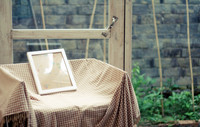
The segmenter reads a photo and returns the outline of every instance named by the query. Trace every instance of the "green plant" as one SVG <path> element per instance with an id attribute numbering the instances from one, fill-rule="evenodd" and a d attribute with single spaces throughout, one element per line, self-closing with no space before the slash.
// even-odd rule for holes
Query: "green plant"
<path id="1" fill-rule="evenodd" d="M 166 99 L 164 103 L 165 113 L 166 115 L 170 116 L 175 120 L 199 120 L 200 118 L 200 111 L 198 107 L 196 106 L 196 111 L 194 113 L 193 111 L 192 97 L 190 92 L 188 91 L 181 91 L 183 92 L 179 93 L 172 92 L 172 96 L 168 96 L 170 97 Z M 195 100 L 195 106 L 196 104 L 197 105 L 200 100 L 196 95 Z"/>
<path id="2" fill-rule="evenodd" d="M 132 82 L 134 89 L 135 90 L 137 95 L 141 96 L 148 93 L 152 88 L 152 86 L 156 81 L 156 80 L 151 78 L 147 76 L 144 75 L 146 74 L 141 74 L 140 68 L 138 64 L 134 64 L 134 68 L 132 70 Z"/>
<path id="3" fill-rule="evenodd" d="M 153 87 L 154 82 L 155 84 L 155 79 L 145 76 L 145 74 L 141 74 L 139 65 L 135 64 L 133 69 L 132 78 L 132 83 L 138 100 L 139 108 L 140 106 L 141 117 L 141 121 L 140 123 L 144 124 L 151 123 L 149 124 L 167 123 L 171 123 L 172 121 L 183 120 L 199 120 L 200 118 L 200 95 L 196 96 L 195 95 L 194 101 L 195 99 L 195 112 L 194 112 L 192 107 L 191 92 L 187 91 L 183 91 L 175 92 L 179 87 L 178 85 L 174 84 L 173 85 L 171 80 L 166 80 L 168 81 L 164 83 L 163 91 L 169 90 L 172 93 L 164 99 L 161 95 L 161 89 Z M 161 99 L 165 100 L 164 101 L 164 112 L 165 116 L 163 117 L 161 114 Z"/>

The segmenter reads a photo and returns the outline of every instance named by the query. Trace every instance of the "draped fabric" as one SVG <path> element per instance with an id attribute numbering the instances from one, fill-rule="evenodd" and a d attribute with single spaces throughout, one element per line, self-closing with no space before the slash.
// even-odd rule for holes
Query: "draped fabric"
<path id="1" fill-rule="evenodd" d="M 136 97 L 129 77 L 127 73 L 113 66 L 95 59 L 82 59 L 78 60 L 73 60 L 69 61 L 77 86 L 77 91 L 69 91 L 56 93 L 45 95 L 39 95 L 37 91 L 30 67 L 28 63 L 20 64 L 16 64 L 0 65 L 0 121 L 2 126 L 8 122 L 12 122 L 16 125 L 26 125 L 33 127 L 39 126 L 40 127 L 73 127 L 131 127 L 138 123 L 140 118 L 140 113 Z"/>

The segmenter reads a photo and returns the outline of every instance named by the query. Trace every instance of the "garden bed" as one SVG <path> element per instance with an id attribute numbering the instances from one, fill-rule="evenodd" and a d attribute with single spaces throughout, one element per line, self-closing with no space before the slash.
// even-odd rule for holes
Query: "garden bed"
<path id="1" fill-rule="evenodd" d="M 133 76 L 132 80 L 133 86 L 134 87 L 138 102 L 141 114 L 141 120 L 138 126 L 181 126 L 198 127 L 200 120 L 199 122 L 200 116 L 200 94 L 196 93 L 194 97 L 194 101 L 193 103 L 191 91 L 190 89 L 184 89 L 179 87 L 179 85 L 173 84 L 169 81 L 165 82 L 163 87 L 162 89 L 154 85 L 155 81 L 155 80 L 149 77 L 147 77 L 143 74 L 142 76 L 140 73 L 140 69 L 137 65 L 133 70 Z M 178 121 L 176 122 L 171 122 L 173 121 Z M 163 106 L 162 104 L 161 102 L 163 102 Z"/>
<path id="2" fill-rule="evenodd" d="M 200 121 L 196 122 L 195 120 L 181 120 L 179 121 L 173 123 L 175 124 L 159 124 L 158 127 L 166 127 L 170 126 L 175 127 L 196 127 L 200 126 Z"/>
<path id="3" fill-rule="evenodd" d="M 198 122 L 194 120 L 181 120 L 179 121 L 171 122 L 163 124 L 160 124 L 156 125 L 148 124 L 143 125 L 143 124 L 138 125 L 138 127 L 151 127 L 149 126 L 156 127 L 170 127 L 168 126 L 173 127 L 199 127 L 200 125 L 200 119 Z"/>

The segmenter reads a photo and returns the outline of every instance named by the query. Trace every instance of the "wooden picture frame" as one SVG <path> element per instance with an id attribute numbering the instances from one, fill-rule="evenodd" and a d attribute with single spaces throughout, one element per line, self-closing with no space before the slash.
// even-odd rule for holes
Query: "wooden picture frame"
<path id="1" fill-rule="evenodd" d="M 30 65 L 32 71 L 36 86 L 37 89 L 39 94 L 46 94 L 64 91 L 75 90 L 77 89 L 77 87 L 71 70 L 65 53 L 64 49 L 56 49 L 52 50 L 47 50 L 41 51 L 27 52 L 27 55 Z"/>

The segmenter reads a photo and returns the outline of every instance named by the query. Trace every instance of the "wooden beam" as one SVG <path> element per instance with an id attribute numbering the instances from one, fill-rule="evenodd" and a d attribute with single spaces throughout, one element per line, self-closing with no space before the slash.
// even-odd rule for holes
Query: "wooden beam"
<path id="1" fill-rule="evenodd" d="M 125 0 L 125 71 L 127 71 L 131 77 L 132 67 L 132 0 Z"/>
<path id="2" fill-rule="evenodd" d="M 118 20 L 111 29 L 111 37 L 109 41 L 109 63 L 121 69 L 124 69 L 124 0 L 110 0 L 109 7 L 109 11 L 110 13 L 109 20 L 111 24 L 113 16 L 115 16 L 119 19 Z"/>
<path id="3" fill-rule="evenodd" d="M 11 36 L 10 32 L 12 28 L 12 0 L 0 0 L 0 64 L 5 64 L 12 63 L 13 61 L 13 50 L 12 41 L 10 36 Z"/>
<path id="4" fill-rule="evenodd" d="M 106 39 L 110 38 L 110 31 L 106 29 L 13 29 L 12 32 L 12 39 L 89 39 L 87 38 L 94 39 Z M 107 35 L 105 38 L 102 34 L 102 33 L 106 33 Z"/>

